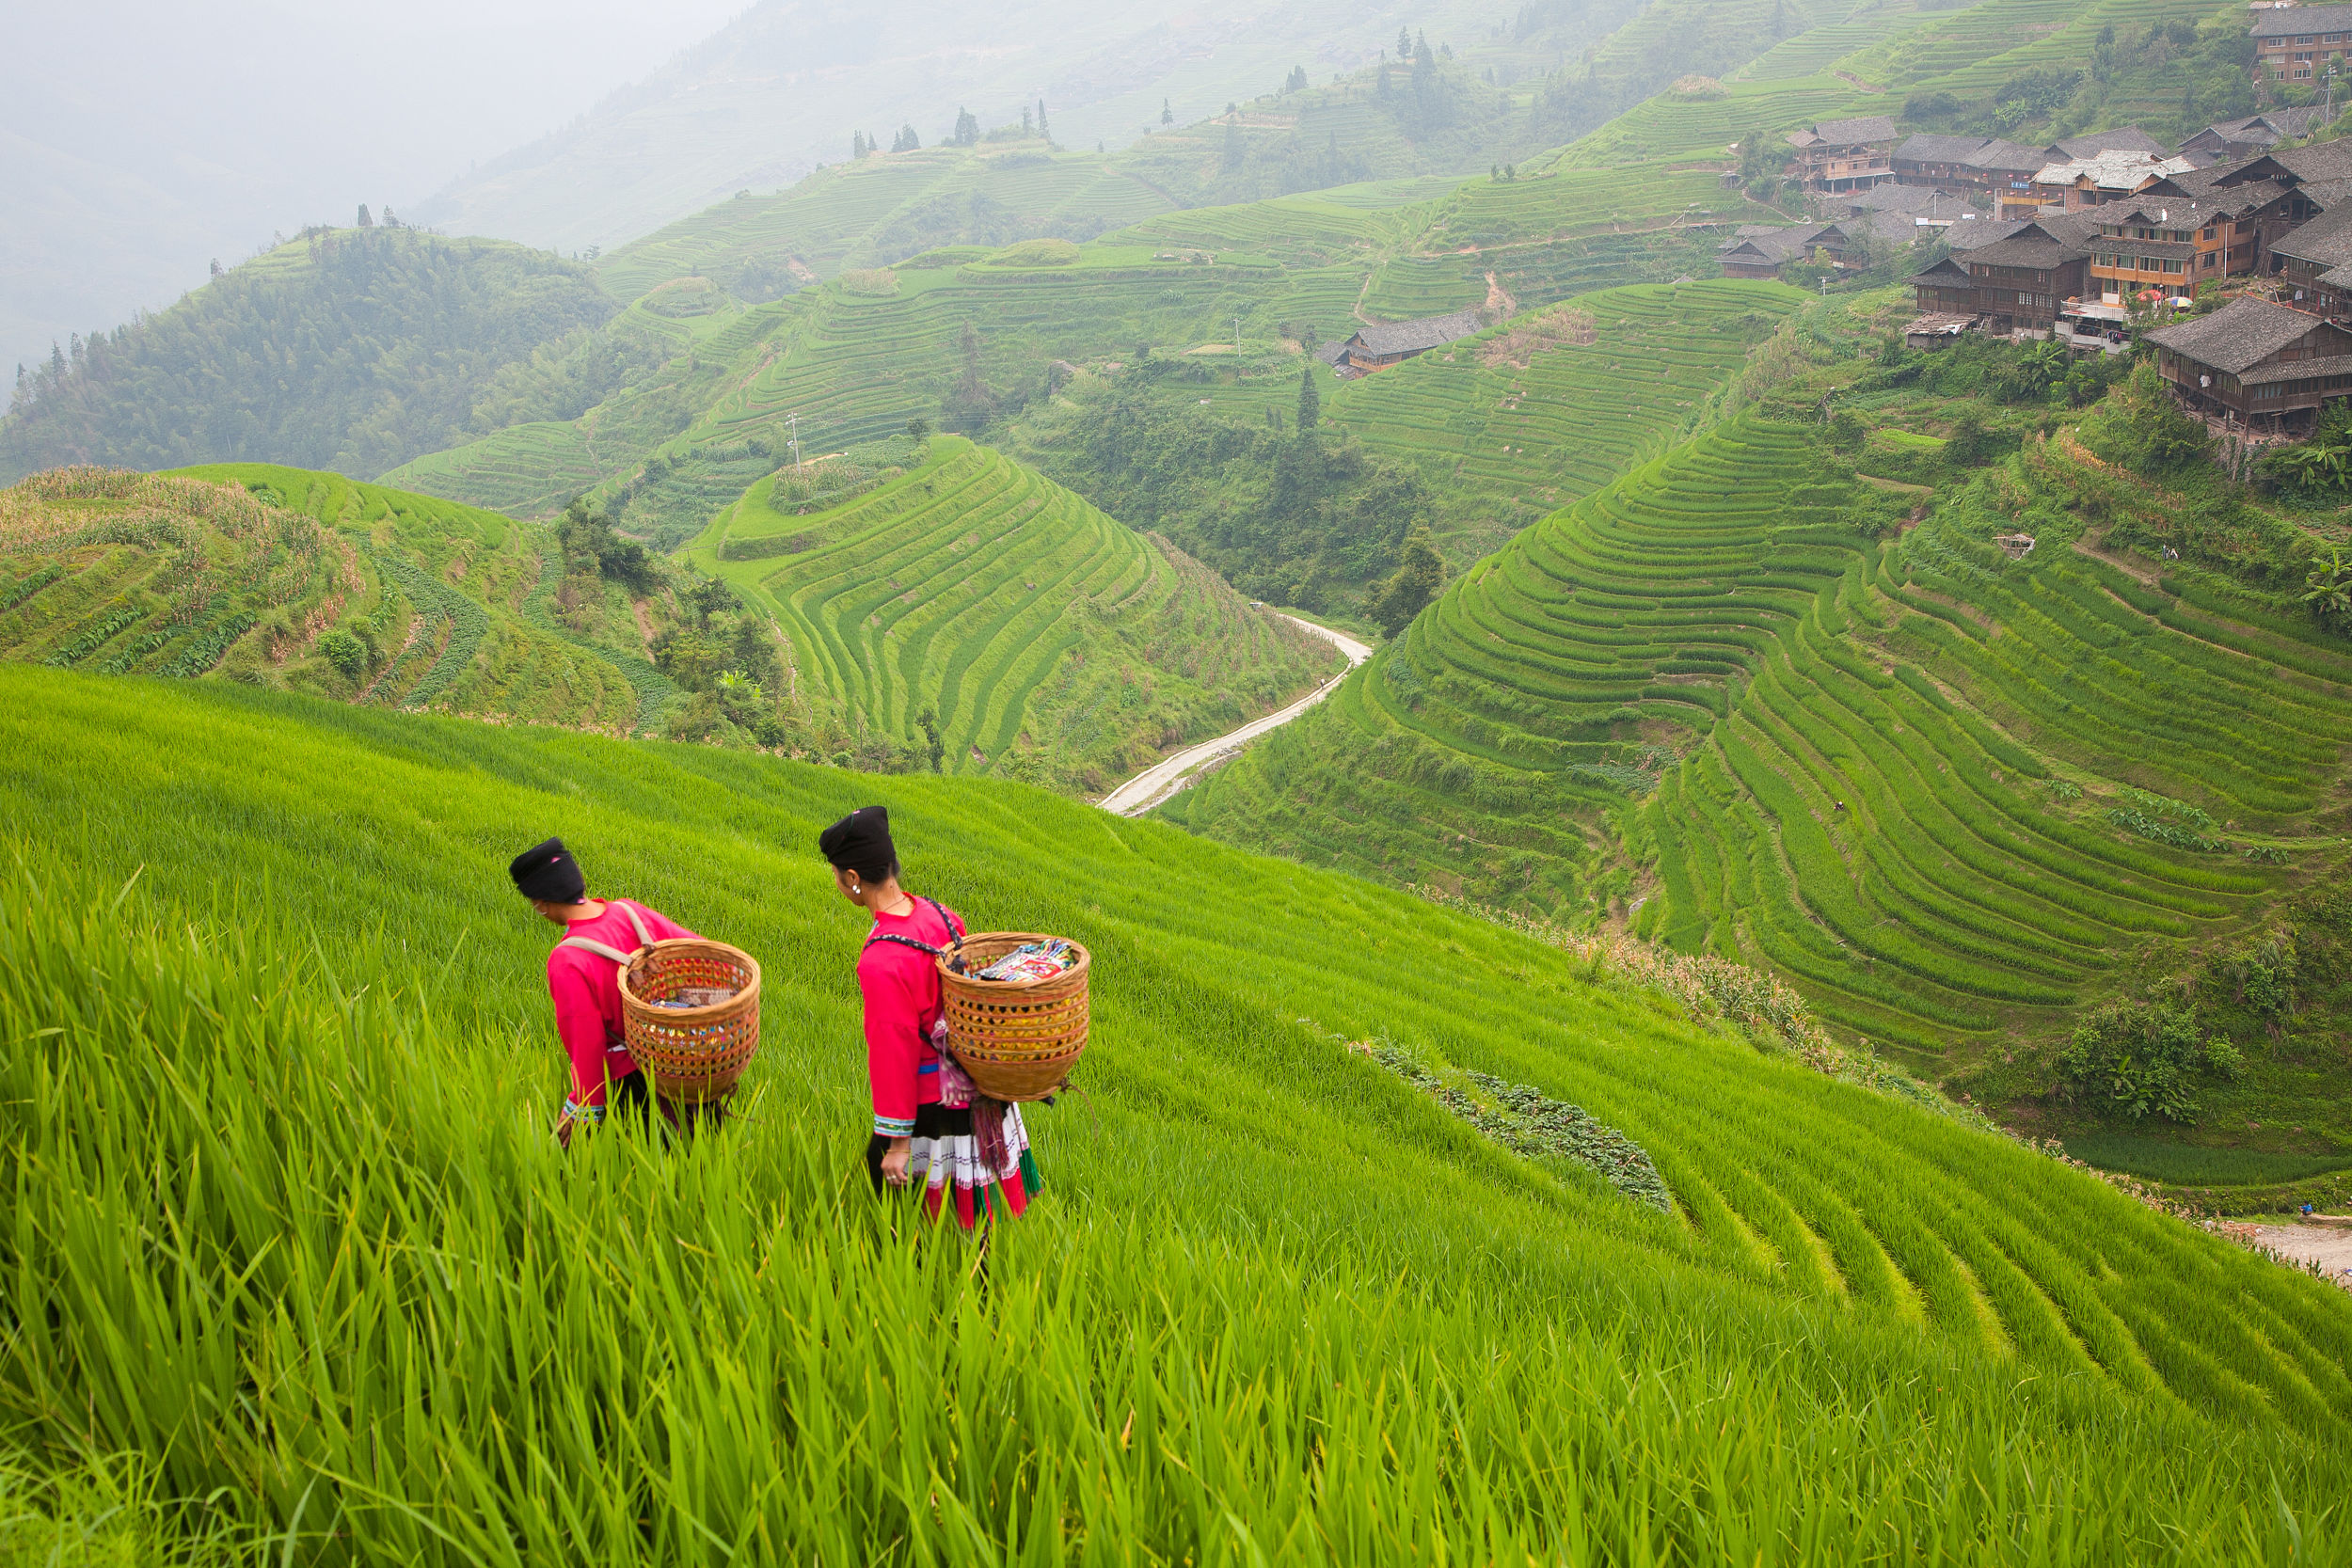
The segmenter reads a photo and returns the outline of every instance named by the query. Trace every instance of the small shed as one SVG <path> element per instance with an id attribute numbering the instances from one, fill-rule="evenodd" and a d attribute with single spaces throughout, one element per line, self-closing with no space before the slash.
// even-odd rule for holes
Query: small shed
<path id="1" fill-rule="evenodd" d="M 1980 318 L 1972 314 L 1931 312 L 1918 316 L 1903 328 L 1905 345 L 1913 349 L 1931 350 L 1947 346 L 1977 324 Z"/>
<path id="2" fill-rule="evenodd" d="M 1446 315 L 1401 323 L 1369 323 L 1360 327 L 1343 345 L 1343 365 L 1361 373 L 1382 369 L 1475 333 L 1484 325 L 1476 309 L 1466 309 Z"/>

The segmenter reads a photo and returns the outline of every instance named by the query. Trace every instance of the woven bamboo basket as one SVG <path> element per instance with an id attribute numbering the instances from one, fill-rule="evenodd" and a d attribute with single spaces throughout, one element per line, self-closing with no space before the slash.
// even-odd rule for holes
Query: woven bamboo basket
<path id="1" fill-rule="evenodd" d="M 949 970 L 948 963 L 959 952 L 966 967 L 976 972 L 1024 943 L 1047 940 L 1043 934 L 1021 932 L 971 933 L 937 960 L 949 1050 L 981 1094 L 1009 1103 L 1039 1101 L 1063 1087 L 1087 1041 L 1089 1022 L 1089 980 L 1090 952 L 1073 941 L 1079 961 L 1058 976 L 1030 981 L 988 981 Z"/>
<path id="2" fill-rule="evenodd" d="M 673 939 L 656 942 L 636 952 L 618 977 L 628 1051 L 664 1100 L 697 1106 L 719 1101 L 730 1095 L 756 1049 L 759 1028 L 760 966 L 747 954 L 727 944 L 696 939 Z M 718 1004 L 688 1007 L 657 1006 L 693 989 L 728 990 L 735 993 Z"/>

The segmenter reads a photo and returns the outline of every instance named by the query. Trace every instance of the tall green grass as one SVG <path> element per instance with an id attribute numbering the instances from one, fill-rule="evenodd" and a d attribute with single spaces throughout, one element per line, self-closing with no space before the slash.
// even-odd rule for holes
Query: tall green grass
<path id="1" fill-rule="evenodd" d="M 989 781 L 871 779 L 733 754 L 357 710 L 232 689 L 186 689 L 0 669 L 0 796 L 14 833 L 0 911 L 0 1133 L 12 1177 L 0 1222 L 0 1429 L 36 1478 L 119 1462 L 151 1470 L 164 1528 L 230 1530 L 269 1562 L 1170 1561 L 1969 1562 L 2315 1561 L 2338 1549 L 2352 1320 L 2340 1294 L 2217 1243 L 2028 1151 L 1683 1022 L 1655 997 L 1592 985 L 1555 949 L 1417 901 Z M 808 849 L 818 823 L 873 798 L 891 803 L 914 881 L 984 925 L 1035 924 L 1078 935 L 1097 953 L 1097 1035 L 1075 1093 L 1033 1123 L 1051 1188 L 996 1246 L 983 1298 L 966 1243 L 883 1225 L 856 1171 L 864 1089 L 850 971 L 859 932 Z M 753 950 L 767 965 L 764 1048 L 729 1129 L 673 1149 L 612 1132 L 564 1156 L 546 1131 L 560 1079 L 538 975 L 548 936 L 500 880 L 514 842 L 562 831 L 601 891 L 632 893 Z M 1568 1099 L 1642 1143 L 1677 1199 L 1671 1216 L 1507 1154 L 1334 1037 L 1375 1038 Z"/>

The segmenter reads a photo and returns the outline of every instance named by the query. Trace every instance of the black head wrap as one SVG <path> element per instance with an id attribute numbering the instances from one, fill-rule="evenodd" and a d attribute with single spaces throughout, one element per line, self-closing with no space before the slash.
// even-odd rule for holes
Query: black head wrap
<path id="1" fill-rule="evenodd" d="M 584 876 L 576 860 L 560 838 L 549 838 L 516 856 L 510 864 L 510 875 L 517 890 L 532 900 L 555 904 L 570 904 L 581 901 L 585 893 Z"/>
<path id="2" fill-rule="evenodd" d="M 877 805 L 858 808 L 822 832 L 818 842 L 820 851 L 835 868 L 850 869 L 868 881 L 880 881 L 897 873 L 898 864 L 889 828 L 887 808 Z"/>

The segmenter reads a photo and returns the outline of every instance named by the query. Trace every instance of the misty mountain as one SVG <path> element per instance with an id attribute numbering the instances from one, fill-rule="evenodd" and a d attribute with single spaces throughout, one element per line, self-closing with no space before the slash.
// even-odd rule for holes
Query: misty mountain
<path id="1" fill-rule="evenodd" d="M 889 145 L 909 125 L 927 147 L 949 136 L 961 108 L 989 128 L 1016 123 L 1042 99 L 1055 138 L 1065 147 L 1120 146 L 1160 127 L 1163 107 L 1183 125 L 1279 87 L 1295 68 L 1317 84 L 1377 59 L 1406 24 L 1436 41 L 1524 57 L 1518 74 L 1549 67 L 1593 40 L 1581 4 L 1518 8 L 1546 19 L 1535 34 L 1509 25 L 1505 7 L 1457 0 L 1354 4 L 1347 0 L 1205 0 L 1188 5 L 1104 6 L 1092 0 L 1025 0 L 984 8 L 931 0 L 883 6 L 837 0 L 768 0 L 638 84 L 608 97 L 574 125 L 494 161 L 420 204 L 415 216 L 453 232 L 490 232 L 567 251 L 625 242 L 747 188 L 765 195 L 849 154 L 854 134 Z"/>

